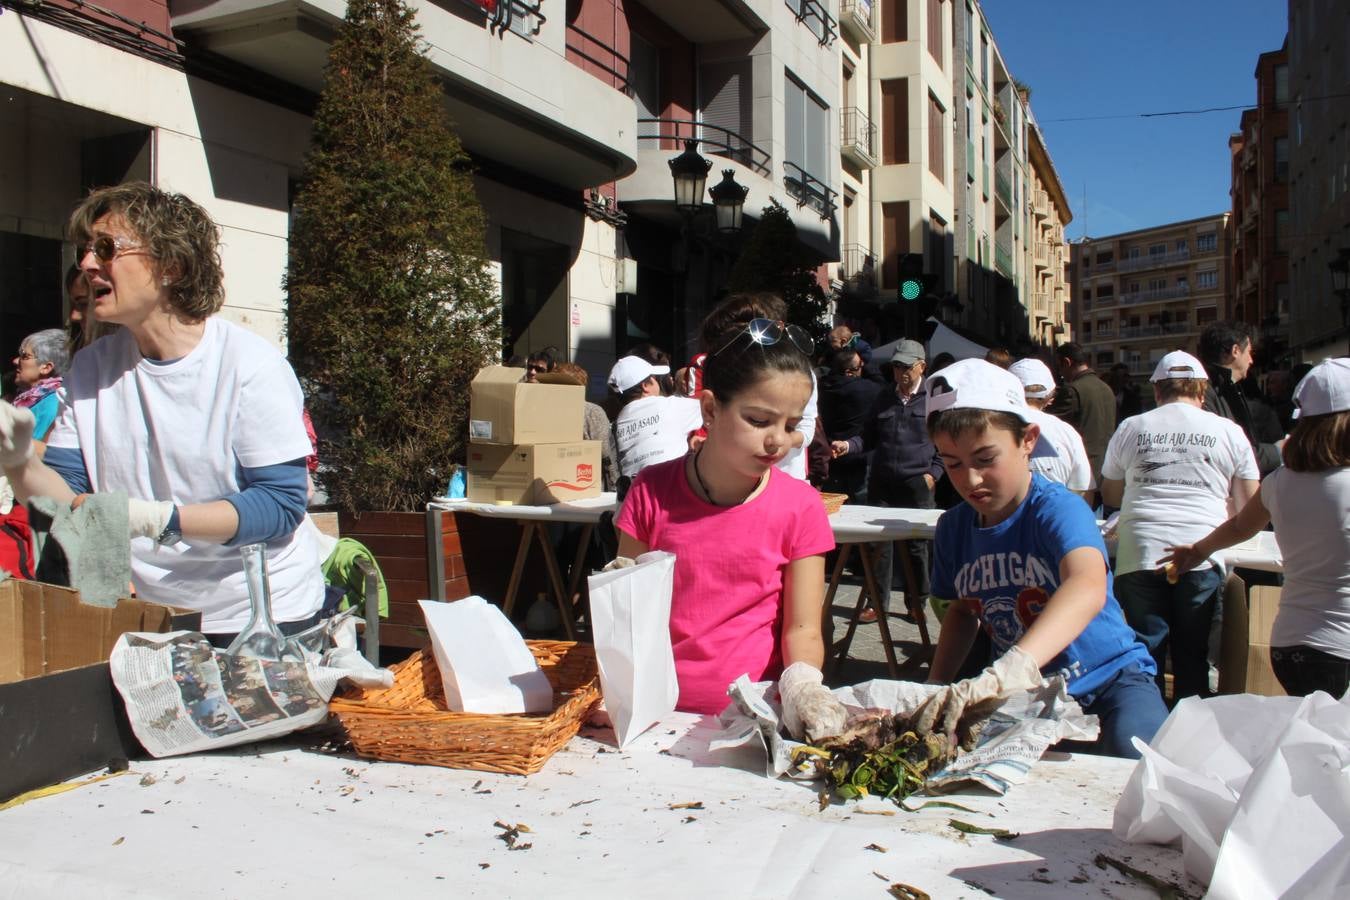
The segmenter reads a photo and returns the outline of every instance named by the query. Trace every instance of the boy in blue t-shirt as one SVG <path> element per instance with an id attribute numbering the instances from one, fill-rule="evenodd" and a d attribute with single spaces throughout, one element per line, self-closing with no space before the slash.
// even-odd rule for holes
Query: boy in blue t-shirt
<path id="1" fill-rule="evenodd" d="M 929 681 L 944 684 L 957 672 L 981 626 L 987 633 L 998 657 L 983 673 L 940 691 L 927 705 L 920 720 L 954 734 L 967 714 L 986 709 L 1005 696 L 1040 685 L 1041 676 L 1063 675 L 1069 692 L 1089 714 L 1098 715 L 1102 727 L 1097 749 L 1108 755 L 1138 758 L 1130 738 L 1151 739 L 1168 713 L 1154 681 L 1155 663 L 1125 621 L 1114 595 L 1105 545 L 1092 513 L 1076 495 L 1030 471 L 1028 459 L 1046 447 L 1015 375 L 981 360 L 962 360 L 929 379 L 928 429 L 952 483 L 966 502 L 942 515 L 934 539 L 932 594 L 949 602 Z"/>

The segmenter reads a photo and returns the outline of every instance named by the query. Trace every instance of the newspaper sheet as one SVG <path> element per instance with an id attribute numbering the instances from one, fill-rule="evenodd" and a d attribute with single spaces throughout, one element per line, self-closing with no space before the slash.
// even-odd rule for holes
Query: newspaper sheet
<path id="1" fill-rule="evenodd" d="M 124 701 L 133 730 L 144 747 L 155 757 L 180 755 L 269 739 L 317 724 L 327 717 L 328 702 L 343 677 L 371 686 L 389 686 L 393 681 L 387 670 L 377 669 L 354 651 L 354 622 L 351 648 L 340 645 L 320 655 L 306 652 L 306 662 L 281 662 L 231 655 L 213 647 L 196 632 L 126 633 L 117 641 L 110 658 L 111 676 Z"/>
<path id="2" fill-rule="evenodd" d="M 1078 704 L 1067 695 L 1062 677 L 1049 678 L 1039 689 L 1008 698 L 984 727 L 978 745 L 927 780 L 926 792 L 938 793 L 976 784 L 1002 795 L 1011 786 L 1025 781 L 1030 768 L 1049 746 L 1062 739 L 1090 741 L 1098 737 L 1097 717 L 1084 714 Z M 812 778 L 794 767 L 791 760 L 792 750 L 801 745 L 780 731 L 778 706 L 771 700 L 773 682 L 752 682 L 744 675 L 727 690 L 733 700 L 719 717 L 724 728 L 709 742 L 712 750 L 758 744 L 766 751 L 765 770 L 766 777 Z M 832 691 L 852 715 L 870 712 L 911 713 L 940 686 L 885 680 L 874 680 Z"/>

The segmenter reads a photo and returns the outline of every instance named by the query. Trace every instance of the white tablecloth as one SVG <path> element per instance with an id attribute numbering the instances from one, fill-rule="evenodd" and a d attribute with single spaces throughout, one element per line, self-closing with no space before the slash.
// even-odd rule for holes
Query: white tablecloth
<path id="1" fill-rule="evenodd" d="M 460 499 L 436 498 L 427 505 L 431 509 L 468 512 L 489 517 L 519 520 L 539 520 L 553 522 L 565 522 L 598 523 L 605 512 L 617 510 L 616 493 L 606 492 L 590 498 L 548 505 L 499 505 Z"/>
<path id="2" fill-rule="evenodd" d="M 1178 850 L 1120 843 L 1109 832 L 1112 810 L 1133 763 L 1117 759 L 1049 755 L 1033 768 L 1029 781 L 1003 797 L 958 795 L 950 798 L 980 813 L 935 809 L 909 815 L 882 801 L 833 805 L 819 812 L 815 786 L 763 778 L 746 752 L 708 753 L 713 721 L 676 713 L 622 752 L 613 751 L 608 729 L 582 733 L 535 775 L 526 778 L 326 756 L 281 743 L 194 757 L 135 763 L 130 774 L 0 812 L 0 896 L 20 898 L 347 897 L 412 899 L 421 897 L 680 898 L 883 897 L 890 882 L 905 882 L 938 897 L 985 897 L 973 884 L 1001 897 L 1098 896 L 1150 898 L 1154 892 L 1093 861 L 1100 853 L 1184 885 Z M 1011 843 L 957 832 L 949 818 L 1021 832 Z M 530 849 L 508 850 L 494 821 L 528 824 Z M 703 809 L 670 809 L 671 804 L 702 802 Z"/>

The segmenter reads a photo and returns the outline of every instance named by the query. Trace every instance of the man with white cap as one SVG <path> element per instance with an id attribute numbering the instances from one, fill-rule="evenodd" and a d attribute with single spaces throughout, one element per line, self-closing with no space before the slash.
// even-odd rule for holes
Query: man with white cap
<path id="1" fill-rule="evenodd" d="M 1207 560 L 1185 574 L 1155 569 L 1155 562 L 1171 544 L 1195 542 L 1228 516 L 1230 501 L 1237 510 L 1257 491 L 1258 470 L 1250 442 L 1238 424 L 1201 408 L 1209 385 L 1204 365 L 1189 353 L 1177 349 L 1161 357 L 1151 377 L 1157 408 L 1124 421 L 1111 438 L 1103 465 L 1102 495 L 1107 504 L 1120 507 L 1115 589 L 1127 620 L 1157 662 L 1160 689 L 1164 658 L 1171 649 L 1175 699 L 1209 694 L 1207 648 L 1223 577 L 1221 566 Z"/>
<path id="2" fill-rule="evenodd" d="M 1026 403 L 1030 408 L 1043 436 L 1049 441 L 1056 451 L 1055 456 L 1041 456 L 1030 458 L 1031 471 L 1040 473 L 1050 481 L 1063 484 L 1070 490 L 1079 494 L 1092 506 L 1096 487 L 1083 441 L 1077 430 L 1060 419 L 1042 411 L 1053 398 L 1056 386 L 1053 375 L 1045 363 L 1033 356 L 1012 363 L 1009 370 L 1022 381 Z"/>
<path id="3" fill-rule="evenodd" d="M 662 395 L 658 377 L 669 373 L 669 366 L 653 364 L 638 356 L 625 356 L 618 360 L 611 370 L 608 381 L 611 391 L 621 399 L 622 405 L 614 420 L 615 441 L 620 473 L 620 494 L 638 472 L 650 465 L 683 456 L 689 449 L 689 434 L 702 426 L 702 414 L 698 400 L 688 397 Z"/>

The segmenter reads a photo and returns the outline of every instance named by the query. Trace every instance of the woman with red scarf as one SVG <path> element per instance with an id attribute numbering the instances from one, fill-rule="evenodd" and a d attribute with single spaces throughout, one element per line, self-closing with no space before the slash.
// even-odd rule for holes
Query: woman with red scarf
<path id="1" fill-rule="evenodd" d="M 31 409 L 36 421 L 34 439 L 41 441 L 45 440 L 55 421 L 62 395 L 62 377 L 69 364 L 68 337 L 64 330 L 52 328 L 36 332 L 30 335 L 21 343 L 18 356 L 13 359 L 17 395 L 13 402 L 16 407 Z"/>

